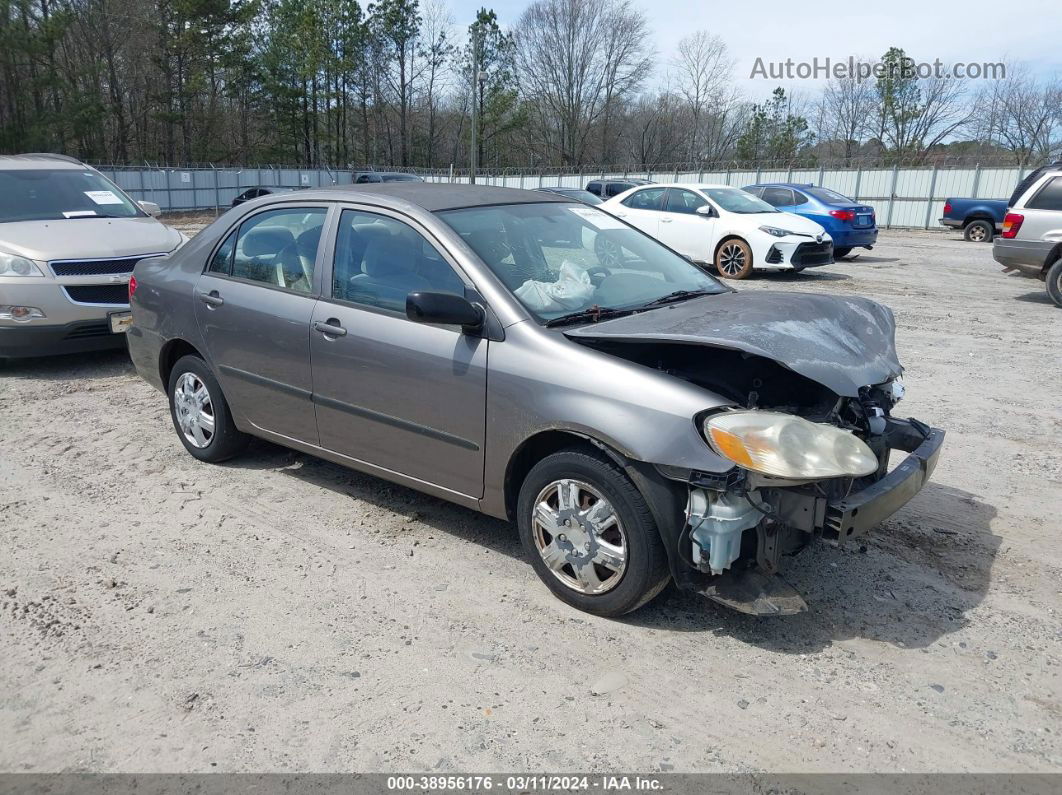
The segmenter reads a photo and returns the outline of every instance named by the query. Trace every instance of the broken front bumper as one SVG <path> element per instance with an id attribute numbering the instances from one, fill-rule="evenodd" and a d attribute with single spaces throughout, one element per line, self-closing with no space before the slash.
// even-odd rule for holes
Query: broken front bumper
<path id="1" fill-rule="evenodd" d="M 825 508 L 824 538 L 840 541 L 863 534 L 890 516 L 914 497 L 928 481 L 935 467 L 943 445 L 945 431 L 930 427 L 926 436 L 899 465 L 881 479 L 867 487 L 842 499 L 830 501 Z M 903 439 L 912 437 L 904 434 Z"/>

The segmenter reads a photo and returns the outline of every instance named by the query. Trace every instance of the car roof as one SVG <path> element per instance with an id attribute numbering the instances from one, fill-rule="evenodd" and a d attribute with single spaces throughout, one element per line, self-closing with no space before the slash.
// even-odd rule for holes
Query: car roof
<path id="1" fill-rule="evenodd" d="M 762 183 L 754 183 L 748 187 L 774 187 L 799 188 L 808 189 L 818 187 L 812 183 L 798 183 L 776 182 L 766 182 Z"/>
<path id="2" fill-rule="evenodd" d="M 560 196 L 529 190 L 481 185 L 417 182 L 395 182 L 346 185 L 337 185 L 300 192 L 299 198 L 336 200 L 338 193 L 349 199 L 388 199 L 416 206 L 429 212 L 495 205 L 572 201 Z M 385 200 L 384 204 L 394 203 Z"/>
<path id="3" fill-rule="evenodd" d="M 78 170 L 82 171 L 91 168 L 76 159 L 68 156 L 49 153 L 26 153 L 28 154 L 0 155 L 0 170 L 22 170 L 37 169 Z"/>

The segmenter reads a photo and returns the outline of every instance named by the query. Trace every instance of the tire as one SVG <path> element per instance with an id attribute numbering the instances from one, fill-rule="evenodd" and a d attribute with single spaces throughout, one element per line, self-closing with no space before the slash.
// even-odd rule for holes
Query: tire
<path id="1" fill-rule="evenodd" d="M 992 242 L 995 231 L 993 223 L 986 220 L 976 220 L 969 223 L 964 229 L 964 240 L 971 242 Z"/>
<path id="2" fill-rule="evenodd" d="M 852 247 L 836 247 L 833 252 L 835 259 L 843 258 L 849 255 L 853 251 Z"/>
<path id="3" fill-rule="evenodd" d="M 605 617 L 620 616 L 639 608 L 661 592 L 670 579 L 666 553 L 654 517 L 639 490 L 614 462 L 597 450 L 566 449 L 546 457 L 531 469 L 521 487 L 517 505 L 519 535 L 536 572 L 557 598 L 582 611 Z M 594 509 L 603 501 L 606 508 L 595 519 Z M 593 561 L 607 560 L 607 567 Z M 578 507 L 565 510 L 566 503 Z"/>
<path id="4" fill-rule="evenodd" d="M 622 246 L 612 238 L 605 232 L 599 232 L 596 236 L 594 242 L 594 249 L 600 266 L 608 268 L 615 268 L 622 267 L 624 260 Z"/>
<path id="5" fill-rule="evenodd" d="M 749 245 L 743 240 L 739 238 L 731 238 L 723 241 L 717 249 L 714 262 L 716 270 L 720 277 L 737 280 L 746 279 L 753 271 L 753 257 Z"/>
<path id="6" fill-rule="evenodd" d="M 172 422 L 179 438 L 188 452 L 201 461 L 217 463 L 230 459 L 244 450 L 249 442 L 249 436 L 237 430 L 219 384 L 203 359 L 194 355 L 187 355 L 178 360 L 171 371 L 167 387 Z M 212 416 L 213 424 L 212 430 L 203 420 Z M 178 402 L 178 391 L 188 397 Z M 201 389 L 205 394 L 205 401 L 201 394 Z"/>
<path id="7" fill-rule="evenodd" d="M 1053 263 L 1048 270 L 1046 276 L 1046 287 L 1047 293 L 1057 307 L 1062 307 L 1062 257 Z"/>

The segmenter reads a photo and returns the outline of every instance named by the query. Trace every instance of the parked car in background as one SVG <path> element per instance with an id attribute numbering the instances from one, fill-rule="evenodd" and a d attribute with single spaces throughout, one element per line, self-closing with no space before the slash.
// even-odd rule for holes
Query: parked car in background
<path id="1" fill-rule="evenodd" d="M 799 215 L 816 223 L 829 233 L 833 241 L 835 258 L 847 257 L 855 247 L 871 249 L 876 242 L 878 234 L 874 209 L 829 189 L 808 184 L 784 183 L 762 183 L 744 188 L 779 210 Z"/>
<path id="2" fill-rule="evenodd" d="M 356 172 L 353 177 L 353 183 L 358 184 L 388 183 L 395 182 L 425 182 L 423 178 L 415 174 L 403 172 L 386 172 L 368 171 L 368 172 Z"/>
<path id="3" fill-rule="evenodd" d="M 905 504 L 926 484 L 941 450 L 945 432 L 890 414 L 903 395 L 892 311 L 863 297 L 732 290 L 645 234 L 598 209 L 546 193 L 472 185 L 394 184 L 303 192 L 260 200 L 229 212 L 171 257 L 138 264 L 129 349 L 139 374 L 166 395 L 176 438 L 199 461 L 219 462 L 241 453 L 252 435 L 387 479 L 489 515 L 514 521 L 536 574 L 558 598 L 579 609 L 607 617 L 628 613 L 655 597 L 670 581 L 744 612 L 777 615 L 806 610 L 804 600 L 775 573 L 786 557 L 821 538 L 838 544 L 863 534 Z M 578 249 L 553 246 L 553 237 L 582 241 Z M 910 454 L 893 469 L 888 466 L 892 449 Z"/>
<path id="4" fill-rule="evenodd" d="M 1021 182 L 1012 198 L 1011 205 L 1003 220 L 1002 232 L 993 242 L 993 258 L 1005 266 L 1005 271 L 1019 270 L 1022 274 L 1044 280 L 1048 294 L 1057 306 L 1062 307 L 1062 161 L 1050 166 L 1038 169 Z"/>
<path id="5" fill-rule="evenodd" d="M 819 224 L 799 216 L 782 212 L 748 192 L 726 185 L 671 184 L 646 186 L 630 190 L 603 203 L 601 208 L 647 233 L 695 262 L 715 267 L 720 276 L 731 279 L 745 279 L 756 269 L 783 269 L 801 271 L 805 268 L 829 264 L 834 261 L 832 238 Z"/>
<path id="6" fill-rule="evenodd" d="M 298 189 L 293 187 L 273 186 L 257 186 L 246 189 L 236 196 L 230 206 L 235 207 L 247 201 L 264 196 L 282 193 L 289 193 Z"/>
<path id="7" fill-rule="evenodd" d="M 606 200 L 637 186 L 655 184 L 650 180 L 631 178 L 624 178 L 622 179 L 594 180 L 587 183 L 585 190 Z"/>
<path id="8" fill-rule="evenodd" d="M 535 189 L 537 190 L 550 193 L 574 200 L 588 205 L 595 206 L 602 203 L 603 200 L 597 194 L 584 190 L 576 188 L 558 187 L 542 187 Z"/>
<path id="9" fill-rule="evenodd" d="M 144 201 L 136 202 L 96 170 L 70 157 L 47 154 L 0 156 L 0 358 L 32 357 L 124 346 L 128 311 L 128 281 L 137 261 L 172 253 L 187 238 L 156 220 L 159 205 Z"/>
<path id="10" fill-rule="evenodd" d="M 1008 205 L 1007 199 L 946 198 L 943 210 L 943 215 L 940 219 L 941 224 L 951 228 L 963 230 L 964 239 L 973 242 L 991 242 L 1002 226 Z"/>

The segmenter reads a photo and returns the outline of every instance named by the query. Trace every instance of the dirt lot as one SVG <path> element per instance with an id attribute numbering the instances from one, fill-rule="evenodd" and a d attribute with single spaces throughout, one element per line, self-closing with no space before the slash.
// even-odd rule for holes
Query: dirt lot
<path id="1" fill-rule="evenodd" d="M 895 308 L 909 394 L 901 411 L 948 428 L 949 439 L 932 485 L 859 546 L 844 550 L 820 547 L 791 562 L 787 578 L 805 594 L 812 609 L 799 617 L 756 621 L 673 590 L 625 621 L 604 620 L 577 613 L 550 596 L 529 568 L 511 526 L 263 442 L 225 467 L 201 465 L 184 452 L 172 430 L 164 398 L 137 378 L 123 353 L 10 364 L 0 375 L 0 765 L 3 771 L 437 770 L 914 771 L 1062 771 L 1062 420 L 1058 309 L 1050 305 L 1039 282 L 1001 275 L 989 248 L 940 234 L 892 232 L 861 258 L 797 277 L 759 276 L 746 287 L 868 295 Z"/>

